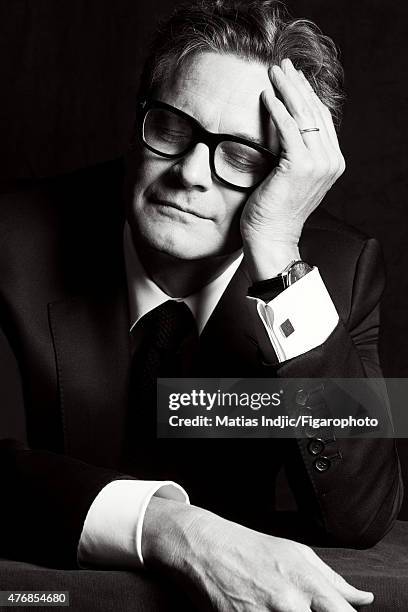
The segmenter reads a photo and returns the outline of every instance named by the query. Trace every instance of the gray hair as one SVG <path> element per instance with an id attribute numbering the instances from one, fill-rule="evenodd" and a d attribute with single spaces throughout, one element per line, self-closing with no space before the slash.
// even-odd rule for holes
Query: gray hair
<path id="1" fill-rule="evenodd" d="M 195 54 L 210 51 L 225 54 L 233 54 L 246 60 L 258 62 L 267 66 L 278 64 L 285 58 L 290 58 L 297 69 L 301 69 L 321 100 L 330 110 L 336 125 L 340 123 L 342 102 L 344 97 L 342 89 L 343 72 L 335 45 L 331 39 L 323 34 L 313 22 L 303 19 L 293 19 L 279 0 L 200 0 L 192 4 L 190 3 L 179 6 L 168 19 L 161 23 L 153 41 L 141 76 L 140 91 L 141 95 L 149 95 L 160 83 L 189 57 Z"/>

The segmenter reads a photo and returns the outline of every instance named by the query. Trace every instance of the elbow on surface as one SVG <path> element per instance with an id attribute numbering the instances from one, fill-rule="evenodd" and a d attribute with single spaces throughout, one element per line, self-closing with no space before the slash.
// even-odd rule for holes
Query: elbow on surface
<path id="1" fill-rule="evenodd" d="M 326 531 L 332 541 L 333 546 L 345 548 L 366 549 L 371 548 L 381 541 L 393 527 L 398 517 L 402 504 L 404 489 L 400 474 L 398 474 L 385 495 L 377 498 L 375 504 L 354 503 L 352 508 L 348 507 L 346 512 L 335 518 L 326 525 Z"/>
<path id="2" fill-rule="evenodd" d="M 343 526 L 332 529 L 330 533 L 331 545 L 338 548 L 347 548 L 363 550 L 372 548 L 382 540 L 392 528 L 396 520 L 396 514 L 386 520 L 381 520 L 369 521 L 367 520 L 358 524 L 353 524 L 352 521 Z"/>

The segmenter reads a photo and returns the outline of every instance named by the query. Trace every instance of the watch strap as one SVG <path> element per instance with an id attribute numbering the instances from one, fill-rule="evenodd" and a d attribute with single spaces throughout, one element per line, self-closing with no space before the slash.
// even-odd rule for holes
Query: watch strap
<path id="1" fill-rule="evenodd" d="M 275 277 L 255 282 L 248 288 L 248 296 L 258 298 L 266 301 L 270 301 L 276 297 L 284 290 L 296 282 L 314 268 L 307 263 L 300 260 L 293 260 L 284 270 Z"/>
<path id="2" fill-rule="evenodd" d="M 275 277 L 255 282 L 249 287 L 247 295 L 251 297 L 259 298 L 265 301 L 269 301 L 273 299 L 283 291 L 284 289 L 281 276 L 277 276 Z"/>

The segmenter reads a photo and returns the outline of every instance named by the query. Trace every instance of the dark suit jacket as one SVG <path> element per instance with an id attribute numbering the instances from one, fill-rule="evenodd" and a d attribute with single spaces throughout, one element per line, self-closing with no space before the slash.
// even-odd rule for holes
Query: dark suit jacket
<path id="1" fill-rule="evenodd" d="M 3 503 L 0 537 L 0 554 L 51 565 L 75 566 L 77 545 L 86 513 L 96 494 L 108 481 L 122 476 L 121 453 L 126 427 L 130 357 L 128 305 L 122 254 L 122 219 L 118 196 L 122 175 L 116 163 L 72 176 L 23 186 L 2 196 L 0 232 L 0 322 L 16 357 L 21 375 L 30 451 L 8 441 L 2 444 Z M 274 479 L 284 463 L 300 509 L 299 516 L 316 541 L 349 546 L 369 546 L 383 536 L 396 517 L 402 497 L 398 461 L 393 440 L 334 440 L 323 451 L 331 462 L 328 471 L 320 472 L 314 467 L 315 456 L 308 451 L 308 440 L 236 440 L 162 440 L 155 443 L 149 460 L 131 470 L 136 477 L 173 478 L 188 488 L 192 502 L 258 529 L 274 533 Z M 264 367 L 255 338 L 254 323 L 247 315 L 245 296 L 249 282 L 243 266 L 237 271 L 201 336 L 200 376 L 212 377 L 359 377 L 380 375 L 377 350 L 380 298 L 384 282 L 378 245 L 324 213 L 315 213 L 305 227 L 300 248 L 303 259 L 319 267 L 342 321 L 323 345 L 283 364 Z"/>

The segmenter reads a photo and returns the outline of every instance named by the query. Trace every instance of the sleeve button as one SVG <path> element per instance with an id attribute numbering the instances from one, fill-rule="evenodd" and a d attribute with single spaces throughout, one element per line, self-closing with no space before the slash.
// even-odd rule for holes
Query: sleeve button
<path id="1" fill-rule="evenodd" d="M 319 439 L 313 439 L 309 442 L 308 446 L 308 450 L 310 454 L 315 456 L 320 454 L 323 450 L 325 447 L 325 445 L 323 441 Z"/>
<path id="2" fill-rule="evenodd" d="M 302 389 L 299 389 L 296 394 L 295 399 L 296 404 L 300 406 L 304 406 L 307 403 L 309 395 L 308 392 Z"/>
<path id="3" fill-rule="evenodd" d="M 331 464 L 330 460 L 328 458 L 324 457 L 320 457 L 314 461 L 314 467 L 316 471 L 320 472 L 324 472 L 328 470 Z"/>

